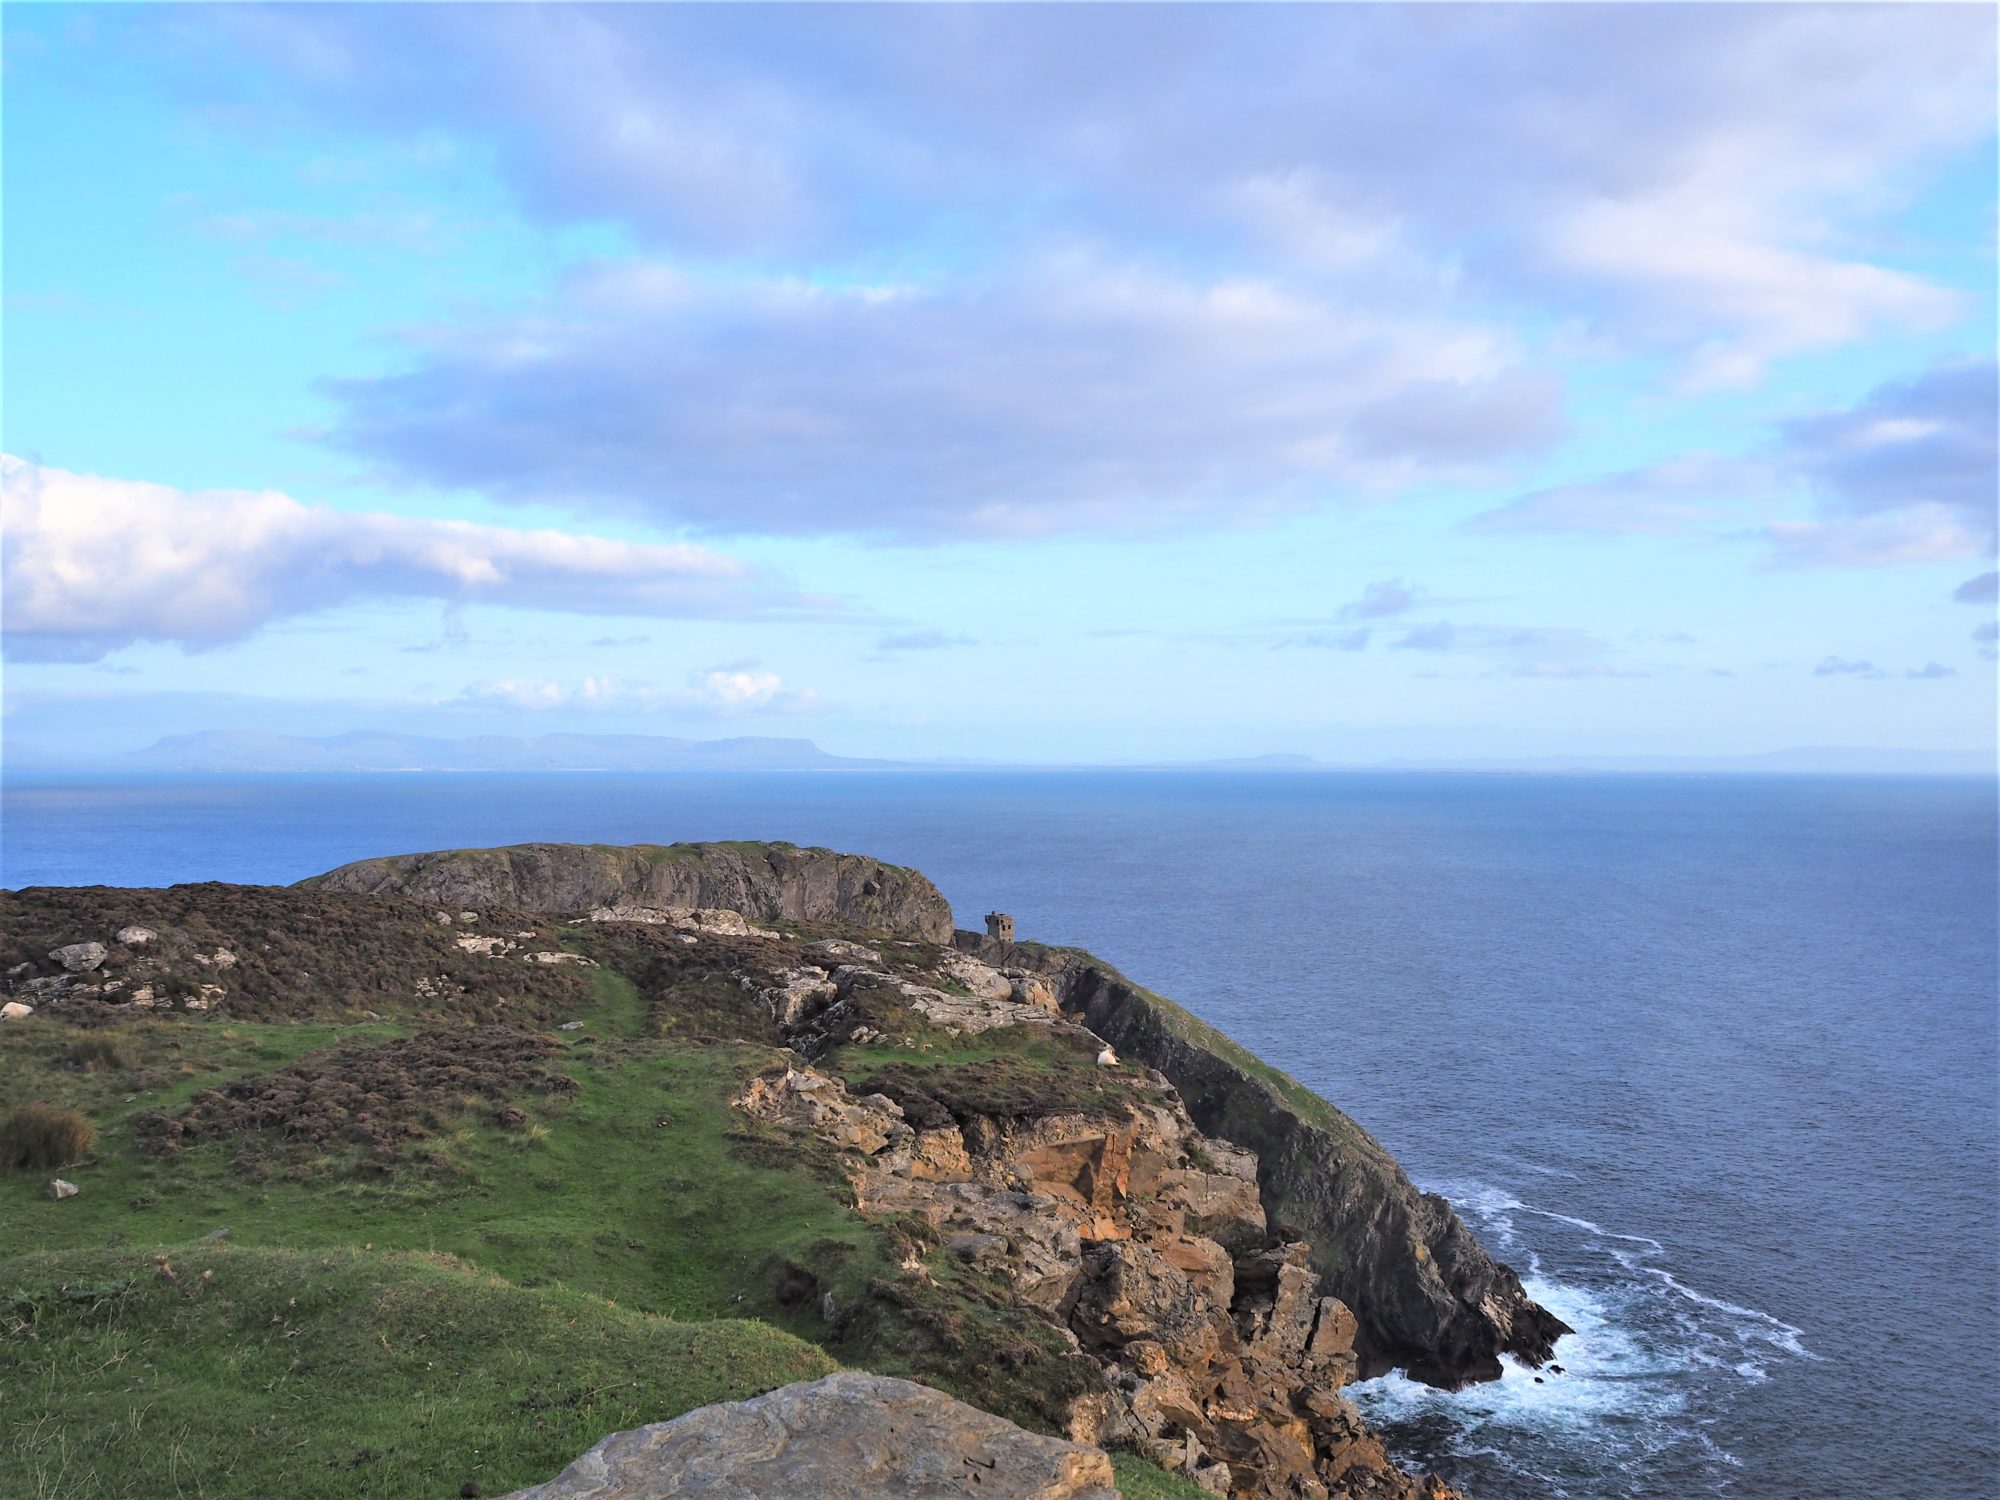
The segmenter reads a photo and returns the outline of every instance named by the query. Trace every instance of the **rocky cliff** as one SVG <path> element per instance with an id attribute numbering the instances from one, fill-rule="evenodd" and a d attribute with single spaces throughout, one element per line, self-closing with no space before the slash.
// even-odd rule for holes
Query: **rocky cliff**
<path id="1" fill-rule="evenodd" d="M 863 1215 L 898 1228 L 912 1247 L 904 1271 L 918 1286 L 877 1286 L 870 1295 L 897 1304 L 949 1281 L 976 1280 L 1055 1328 L 1098 1372 L 1040 1407 L 1074 1439 L 1136 1451 L 1212 1492 L 1255 1500 L 1339 1496 L 1362 1500 L 1426 1500 L 1449 1492 L 1399 1471 L 1340 1391 L 1356 1372 L 1354 1312 L 1320 1288 L 1308 1245 L 1268 1217 L 1257 1156 L 1198 1130 L 1175 1086 L 1156 1069 L 1125 1058 L 1058 1005 L 1056 992 L 1029 969 L 996 967 L 950 949 L 889 954 L 837 939 L 790 951 L 775 933 L 739 959 L 740 984 L 762 1001 L 806 1066 L 788 1061 L 754 1077 L 734 1102 L 743 1113 L 831 1148 Z"/>
<path id="2" fill-rule="evenodd" d="M 1180 1008 L 1082 951 L 1007 944 L 962 931 L 957 943 L 969 953 L 1045 976 L 1061 1007 L 1127 1056 L 1156 1068 L 1175 1084 L 1199 1128 L 1257 1154 L 1259 1188 L 1272 1219 L 1309 1243 L 1322 1288 L 1354 1310 L 1358 1323 L 1355 1351 L 1362 1379 L 1401 1367 L 1417 1380 L 1449 1388 L 1499 1377 L 1503 1353 L 1537 1366 L 1549 1360 L 1567 1325 L 1528 1298 L 1514 1270 L 1490 1259 L 1443 1197 L 1419 1192 L 1392 1156 L 1346 1115 Z"/>
<path id="3" fill-rule="evenodd" d="M 624 846 L 540 843 L 490 849 L 455 850 L 365 859 L 300 883 L 327 891 L 398 894 L 446 908 L 496 906 L 524 912 L 573 912 L 634 902 L 656 907 L 729 909 L 750 918 L 835 923 L 871 932 L 948 943 L 952 932 L 951 908 L 930 881 L 915 871 L 871 858 L 782 843 L 732 842 Z"/>
<path id="4" fill-rule="evenodd" d="M 772 1324 L 789 1380 L 808 1356 L 929 1384 L 1022 1426 L 1108 1450 L 1184 1497 L 1196 1488 L 1245 1500 L 1443 1500 L 1447 1487 L 1400 1470 L 1342 1392 L 1351 1381 L 1398 1366 L 1441 1386 L 1494 1377 L 1503 1354 L 1540 1364 L 1564 1328 L 1478 1247 L 1444 1200 L 1419 1193 L 1382 1146 L 1325 1101 L 1087 953 L 951 933 L 943 898 L 916 873 L 831 851 L 730 844 L 620 849 L 550 845 L 363 861 L 296 887 L 50 888 L 0 893 L 0 1104 L 75 1104 L 98 1114 L 100 1158 L 60 1162 L 70 1197 L 40 1192 L 36 1234 L 162 1238 L 164 1205 L 182 1197 L 203 1231 L 233 1202 L 274 1248 L 339 1235 L 326 1182 L 363 1203 L 427 1205 L 368 1219 L 377 1243 L 469 1255 L 524 1288 L 558 1277 L 654 1315 Z M 578 1411 L 569 1426 L 518 1425 L 504 1446 L 472 1444 L 517 1485 L 553 1474 L 609 1431 L 635 1429 L 598 1452 L 643 1486 L 664 1419 L 700 1403 L 598 1406 L 600 1386 L 541 1371 L 520 1389 L 489 1380 L 506 1409 Z M 747 1397 L 773 1386 L 719 1353 L 687 1390 Z M 227 1395 L 204 1389 L 217 1453 L 246 1464 Z M 282 1450 L 264 1445 L 275 1477 L 258 1492 L 300 1493 Z M 0 1161 L 0 1226 L 13 1199 Z"/>

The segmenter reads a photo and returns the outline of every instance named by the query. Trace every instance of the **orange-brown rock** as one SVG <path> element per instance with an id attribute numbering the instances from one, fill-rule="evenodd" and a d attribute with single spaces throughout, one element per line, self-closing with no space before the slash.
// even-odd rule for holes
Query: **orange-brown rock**
<path id="1" fill-rule="evenodd" d="M 792 1066 L 755 1079 L 736 1102 L 750 1114 L 814 1133 L 844 1150 L 861 1212 L 927 1223 L 943 1256 L 1009 1285 L 1022 1304 L 1066 1330 L 1104 1372 L 1105 1386 L 1072 1402 L 1066 1425 L 1071 1438 L 1134 1449 L 1217 1494 L 1260 1500 L 1433 1500 L 1440 1495 L 1398 1469 L 1339 1390 L 1353 1374 L 1356 1318 L 1338 1299 L 1320 1295 L 1307 1244 L 1273 1239 L 1257 1194 L 1255 1156 L 1201 1136 L 1163 1078 L 1141 1072 L 1130 1096 L 1109 1117 L 1059 1113 L 1032 1119 L 980 1116 L 919 1131 L 882 1094 L 856 1098 L 830 1073 Z"/>

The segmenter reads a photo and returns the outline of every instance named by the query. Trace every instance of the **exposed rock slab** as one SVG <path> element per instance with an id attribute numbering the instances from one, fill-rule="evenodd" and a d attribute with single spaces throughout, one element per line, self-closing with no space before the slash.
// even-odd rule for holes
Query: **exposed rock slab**
<path id="1" fill-rule="evenodd" d="M 784 1387 L 744 1402 L 704 1407 L 673 1420 L 611 1435 L 547 1483 L 517 1492 L 508 1500 L 663 1500 L 667 1497 L 700 1497 L 704 1500 L 998 1500 L 1118 1500 L 1110 1462 L 1097 1448 L 1034 1434 L 935 1391 L 903 1380 L 855 1373 L 841 1373 Z"/>
<path id="2" fill-rule="evenodd" d="M 71 973 L 84 973 L 100 968 L 108 954 L 104 944 L 92 941 L 67 944 L 51 951 L 47 956 Z"/>

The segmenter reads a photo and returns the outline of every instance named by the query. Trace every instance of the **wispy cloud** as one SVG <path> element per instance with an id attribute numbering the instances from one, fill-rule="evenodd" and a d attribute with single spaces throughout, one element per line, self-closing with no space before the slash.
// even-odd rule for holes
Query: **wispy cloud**
<path id="1" fill-rule="evenodd" d="M 1360 598 L 1340 608 L 1339 617 L 1346 620 L 1376 620 L 1410 612 L 1425 597 L 1424 592 L 1400 578 L 1370 582 L 1365 586 Z"/>
<path id="2" fill-rule="evenodd" d="M 736 559 L 697 545 L 636 543 L 548 530 L 524 530 L 315 507 L 275 492 L 195 491 L 69 472 L 4 458 L 4 624 L 7 655 L 16 660 L 92 661 L 137 640 L 170 641 L 195 650 L 244 639 L 271 622 L 365 599 L 424 598 L 530 607 L 576 613 L 722 618 L 798 615 L 831 607 L 772 588 Z"/>
<path id="3" fill-rule="evenodd" d="M 1459 633 L 1456 627 L 1446 620 L 1410 628 L 1392 644 L 1392 649 L 1427 651 L 1443 651 L 1453 649 L 1459 642 Z"/>
<path id="4" fill-rule="evenodd" d="M 1962 582 L 1954 591 L 1952 597 L 1955 602 L 1975 604 L 1992 604 L 2000 600 L 2000 572 L 1989 570 Z"/>
<path id="5" fill-rule="evenodd" d="M 1297 648 L 1346 652 L 1358 652 L 1367 648 L 1372 638 L 1371 627 L 1361 626 L 1344 630 L 1314 630 L 1287 635 L 1274 642 L 1274 649 Z"/>
<path id="6" fill-rule="evenodd" d="M 884 635 L 876 641 L 875 648 L 878 653 L 889 654 L 957 649 L 977 645 L 978 641 L 968 634 L 948 632 L 939 628 L 928 628 Z"/>
<path id="7" fill-rule="evenodd" d="M 1845 677 L 1866 680 L 1882 680 L 1898 676 L 1905 680 L 1926 681 L 1941 680 L 1959 675 L 1956 669 L 1933 660 L 1920 667 L 1903 669 L 1900 673 L 1892 672 L 1867 659 L 1850 659 L 1828 654 L 1812 669 L 1813 675 L 1823 677 Z"/>
<path id="8" fill-rule="evenodd" d="M 1409 627 L 1390 648 L 1434 655 L 1458 654 L 1473 660 L 1482 674 L 1552 680 L 1643 677 L 1654 675 L 1653 667 L 1629 660 L 1622 651 L 1588 631 L 1572 627 L 1484 625 L 1462 625 L 1444 620 Z"/>
<path id="9" fill-rule="evenodd" d="M 1762 539 L 1770 563 L 1787 568 L 1869 567 L 1990 556 L 1995 546 L 1995 496 L 2000 480 L 1995 427 L 2000 424 L 2000 382 L 1992 359 L 1946 361 L 1913 378 L 1879 385 L 1853 406 L 1784 422 L 1763 451 L 1749 456 L 1688 455 L 1586 481 L 1532 491 L 1471 519 L 1473 529 L 1490 532 L 1592 532 L 1614 535 Z M 1806 519 L 1766 519 L 1800 495 L 1811 498 L 1812 514 Z"/>
<path id="10" fill-rule="evenodd" d="M 1769 493 L 1775 478 L 1768 466 L 1714 455 L 1691 455 L 1595 478 L 1529 492 L 1472 518 L 1470 525 L 1477 530 L 1499 533 L 1589 532 L 1632 536 L 1679 536 L 1709 531 L 1721 524 L 1742 495 Z"/>
<path id="11" fill-rule="evenodd" d="M 1829 654 L 1812 669 L 1813 675 L 1824 677 L 1855 677 L 1873 679 L 1883 678 L 1890 675 L 1871 661 L 1864 659 L 1849 659 Z"/>

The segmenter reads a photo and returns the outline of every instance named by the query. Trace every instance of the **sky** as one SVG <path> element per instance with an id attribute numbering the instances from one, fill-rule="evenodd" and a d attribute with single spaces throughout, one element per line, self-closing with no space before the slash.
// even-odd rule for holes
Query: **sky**
<path id="1" fill-rule="evenodd" d="M 1335 761 L 1764 752 L 1807 745 L 1990 750 L 1996 729 L 1995 12 L 1990 6 L 467 6 L 7 6 L 4 11 L 4 747 L 11 758 L 107 755 L 195 729 L 806 736 L 836 754 L 1070 763 L 1303 754 Z"/>

